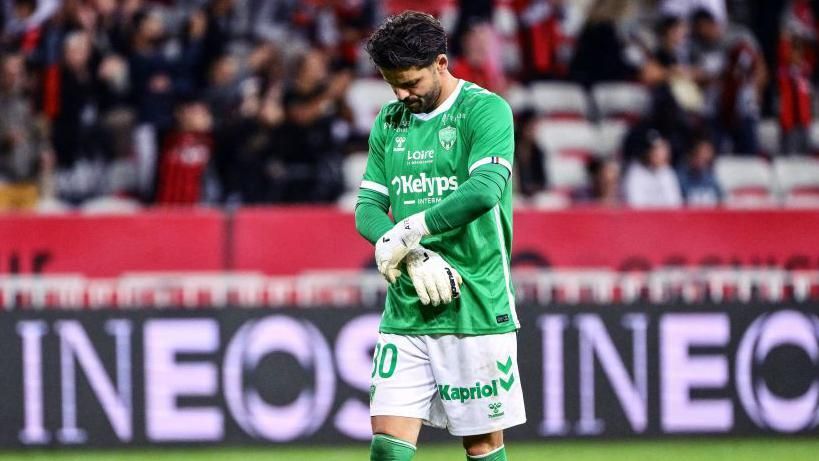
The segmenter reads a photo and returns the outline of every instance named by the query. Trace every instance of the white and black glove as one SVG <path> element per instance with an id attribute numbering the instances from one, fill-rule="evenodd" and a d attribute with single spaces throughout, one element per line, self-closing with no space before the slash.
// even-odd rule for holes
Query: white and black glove
<path id="1" fill-rule="evenodd" d="M 458 272 L 437 253 L 419 246 L 408 253 L 405 260 L 407 270 L 422 304 L 438 306 L 440 304 L 447 304 L 460 297 L 460 287 L 462 283 L 462 279 Z"/>
<path id="2" fill-rule="evenodd" d="M 421 238 L 429 234 L 425 222 L 424 213 L 420 212 L 406 218 L 397 223 L 376 242 L 375 251 L 375 258 L 378 270 L 386 279 L 391 284 L 395 282 L 400 275 L 399 265 L 409 251 L 419 247 Z"/>

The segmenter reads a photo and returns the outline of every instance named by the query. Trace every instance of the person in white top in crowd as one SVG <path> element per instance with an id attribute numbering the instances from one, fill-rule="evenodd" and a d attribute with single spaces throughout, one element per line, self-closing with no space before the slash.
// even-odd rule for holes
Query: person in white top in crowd
<path id="1" fill-rule="evenodd" d="M 642 135 L 639 150 L 629 166 L 624 179 L 624 188 L 627 202 L 629 206 L 642 208 L 657 207 L 680 207 L 683 203 L 678 179 L 670 164 L 670 150 L 668 142 L 663 138 L 657 130 L 649 129 Z"/>
<path id="2" fill-rule="evenodd" d="M 663 0 L 660 5 L 659 11 L 663 15 L 686 18 L 699 9 L 704 9 L 713 15 L 718 22 L 725 24 L 728 20 L 725 0 Z"/>

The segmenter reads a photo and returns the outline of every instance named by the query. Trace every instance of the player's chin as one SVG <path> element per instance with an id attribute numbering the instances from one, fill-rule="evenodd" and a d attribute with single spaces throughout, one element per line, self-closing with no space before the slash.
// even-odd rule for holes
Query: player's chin
<path id="1" fill-rule="evenodd" d="M 409 103 L 405 103 L 405 106 L 410 112 L 415 113 L 423 113 L 424 111 L 424 107 L 422 103 L 422 101 L 414 101 L 416 102 Z"/>

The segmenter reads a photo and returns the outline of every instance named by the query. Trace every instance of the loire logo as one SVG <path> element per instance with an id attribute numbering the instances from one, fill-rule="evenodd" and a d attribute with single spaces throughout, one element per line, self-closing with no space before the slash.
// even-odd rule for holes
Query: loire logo
<path id="1" fill-rule="evenodd" d="M 408 151 L 406 155 L 407 159 L 407 165 L 421 165 L 432 164 L 434 161 L 434 150 L 416 150 L 414 151 Z"/>
<path id="2" fill-rule="evenodd" d="M 447 150 L 451 150 L 455 143 L 457 138 L 457 132 L 455 126 L 447 126 L 438 131 L 438 135 L 439 141 L 442 147 Z"/>
<path id="3" fill-rule="evenodd" d="M 399 136 L 395 137 L 394 142 L 393 152 L 403 152 L 405 149 L 404 145 L 406 141 L 406 138 L 402 136 Z"/>
<path id="4" fill-rule="evenodd" d="M 458 181 L 456 176 L 442 177 L 427 176 L 426 173 L 420 173 L 417 177 L 414 175 L 405 175 L 394 177 L 390 184 L 396 189 L 396 195 L 409 194 L 407 193 L 424 194 L 429 197 L 436 195 L 440 196 L 445 191 L 458 189 Z"/>

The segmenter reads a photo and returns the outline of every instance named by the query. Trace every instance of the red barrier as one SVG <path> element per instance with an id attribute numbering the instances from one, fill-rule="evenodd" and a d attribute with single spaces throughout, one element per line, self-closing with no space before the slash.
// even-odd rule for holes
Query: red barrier
<path id="1" fill-rule="evenodd" d="M 79 273 L 94 277 L 116 276 L 129 271 L 182 271 L 221 270 L 224 266 L 225 244 L 225 220 L 222 212 L 206 210 L 185 210 L 179 209 L 147 212 L 129 216 L 86 216 L 76 215 L 54 216 L 8 216 L 0 219 L 0 273 Z"/>
<path id="2" fill-rule="evenodd" d="M 273 275 L 290 275 L 312 270 L 353 270 L 372 266 L 372 246 L 356 233 L 353 215 L 330 208 L 307 207 L 277 208 L 240 209 L 231 219 L 219 211 L 155 211 L 129 216 L 10 216 L 0 219 L 0 273 L 79 273 L 94 277 L 115 276 L 128 271 L 210 271 L 228 269 L 258 271 Z M 641 211 L 573 210 L 554 212 L 516 212 L 513 261 L 516 268 L 531 265 L 571 268 L 600 267 L 615 269 L 647 269 L 670 264 L 691 266 L 714 265 L 764 266 L 819 269 L 819 213 L 815 211 L 780 210 L 758 211 Z"/>
<path id="3" fill-rule="evenodd" d="M 589 209 L 552 212 L 521 211 L 516 213 L 513 258 L 515 266 L 535 265 L 572 268 L 587 267 L 602 267 L 614 269 L 645 269 L 666 265 L 727 265 L 819 268 L 819 215 L 816 211 L 784 210 L 749 211 L 739 210 L 629 211 Z M 234 269 L 257 270 L 272 274 L 292 274 L 315 269 L 359 269 L 372 264 L 372 247 L 355 232 L 353 214 L 328 209 L 306 208 L 246 209 L 236 213 L 234 224 Z"/>
<path id="4" fill-rule="evenodd" d="M 705 210 L 659 211 L 574 210 L 548 213 L 521 212 L 515 215 L 514 255 L 531 251 L 545 257 L 551 265 L 558 267 L 604 267 L 617 269 L 646 268 L 662 265 L 727 265 L 819 268 L 819 213 L 815 210 Z"/>
<path id="5" fill-rule="evenodd" d="M 233 269 L 262 271 L 266 273 L 278 275 L 295 274 L 306 270 L 359 269 L 373 261 L 373 247 L 355 231 L 353 214 L 341 212 L 333 208 L 290 207 L 270 209 L 260 208 L 240 210 L 235 214 L 233 224 Z"/>

